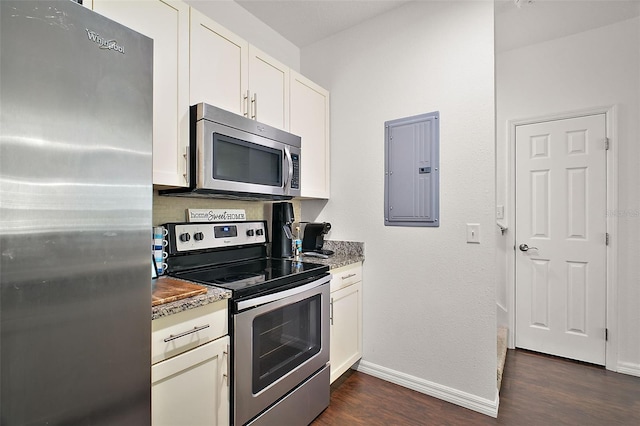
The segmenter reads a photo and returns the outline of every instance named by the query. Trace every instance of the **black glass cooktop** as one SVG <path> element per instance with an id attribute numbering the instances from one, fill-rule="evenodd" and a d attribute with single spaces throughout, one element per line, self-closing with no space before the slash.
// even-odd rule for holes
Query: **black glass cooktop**
<path id="1" fill-rule="evenodd" d="M 329 270 L 328 266 L 324 265 L 287 259 L 262 258 L 253 260 L 237 262 L 214 267 L 181 272 L 173 275 L 179 278 L 204 284 L 224 288 L 232 291 L 234 299 L 246 296 L 252 296 L 268 292 L 285 287 L 324 275 Z"/>

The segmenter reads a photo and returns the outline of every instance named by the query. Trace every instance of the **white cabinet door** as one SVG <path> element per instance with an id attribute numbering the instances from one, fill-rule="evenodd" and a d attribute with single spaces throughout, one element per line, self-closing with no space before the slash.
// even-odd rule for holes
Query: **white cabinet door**
<path id="1" fill-rule="evenodd" d="M 301 191 L 302 197 L 328 199 L 330 195 L 330 157 L 329 92 L 301 75 L 291 71 L 290 86 L 290 132 L 302 137 L 301 172 Z"/>
<path id="2" fill-rule="evenodd" d="M 270 57 L 250 44 L 249 49 L 249 88 L 251 99 L 250 117 L 258 121 L 283 130 L 289 130 L 289 68 Z"/>
<path id="3" fill-rule="evenodd" d="M 249 99 L 246 98 L 248 86 L 248 43 L 239 37 L 191 7 L 190 84 L 190 101 L 192 105 L 203 102 L 207 103 L 240 115 L 247 115 Z"/>
<path id="4" fill-rule="evenodd" d="M 149 37 L 154 39 L 153 114 L 153 183 L 157 185 L 176 186 L 188 186 L 185 156 L 189 141 L 189 71 L 188 67 L 189 53 L 189 6 L 182 2 L 173 0 L 133 0 L 127 1 L 93 0 L 93 10 Z"/>
<path id="5" fill-rule="evenodd" d="M 185 425 L 196 426 L 229 425 L 229 393 L 228 370 L 229 337 L 226 336 L 152 366 L 152 426 L 168 426 Z"/>
<path id="6" fill-rule="evenodd" d="M 361 321 L 362 315 L 362 282 L 360 281 L 331 293 L 331 336 L 330 348 L 331 382 L 334 381 L 362 357 L 362 325 Z"/>

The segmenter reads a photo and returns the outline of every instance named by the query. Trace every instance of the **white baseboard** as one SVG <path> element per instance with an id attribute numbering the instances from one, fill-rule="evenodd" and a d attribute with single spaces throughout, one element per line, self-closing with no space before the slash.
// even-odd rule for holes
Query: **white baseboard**
<path id="1" fill-rule="evenodd" d="M 460 406 L 492 417 L 497 418 L 499 403 L 499 397 L 496 389 L 496 399 L 492 401 L 458 390 L 403 373 L 362 360 L 356 366 L 357 371 L 368 374 L 381 379 L 419 392 Z"/>
<path id="2" fill-rule="evenodd" d="M 620 362 L 618 363 L 617 372 L 620 373 L 640 377 L 640 364 L 630 363 L 624 362 Z"/>

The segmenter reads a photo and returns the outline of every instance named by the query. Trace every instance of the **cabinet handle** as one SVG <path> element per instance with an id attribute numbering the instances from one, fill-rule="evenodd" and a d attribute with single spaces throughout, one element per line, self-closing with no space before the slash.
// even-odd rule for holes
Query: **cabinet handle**
<path id="1" fill-rule="evenodd" d="M 253 119 L 257 120 L 257 93 L 254 93 L 254 95 L 251 101 L 251 102 L 253 105 L 253 115 L 250 117 Z"/>
<path id="2" fill-rule="evenodd" d="M 354 273 L 341 277 L 342 279 L 343 280 L 348 279 L 357 275 Z"/>
<path id="3" fill-rule="evenodd" d="M 330 324 L 333 325 L 333 306 L 334 300 L 332 296 L 330 299 Z"/>
<path id="4" fill-rule="evenodd" d="M 211 325 L 207 324 L 202 326 L 197 326 L 192 329 L 175 335 L 171 335 L 163 340 L 165 341 L 163 342 L 169 342 L 176 339 L 192 334 L 210 327 L 210 326 Z"/>
<path id="5" fill-rule="evenodd" d="M 251 91 L 247 90 L 246 95 L 243 96 L 243 100 L 244 106 L 243 110 L 244 110 L 243 114 L 245 117 L 249 117 L 250 101 L 249 102 L 250 96 L 250 92 Z"/>
<path id="6" fill-rule="evenodd" d="M 183 156 L 185 160 L 185 173 L 183 173 L 183 176 L 187 184 L 189 183 L 188 179 L 190 166 L 189 163 L 189 146 L 188 144 L 185 148 L 185 152 Z"/>
<path id="7" fill-rule="evenodd" d="M 227 366 L 226 370 L 226 374 L 224 373 L 223 372 L 223 376 L 226 380 L 227 386 L 231 385 L 229 380 L 230 374 L 230 361 L 229 357 L 230 351 L 230 345 L 228 344 L 226 349 L 227 350 L 223 351 L 223 355 L 227 357 L 226 362 L 226 366 Z"/>

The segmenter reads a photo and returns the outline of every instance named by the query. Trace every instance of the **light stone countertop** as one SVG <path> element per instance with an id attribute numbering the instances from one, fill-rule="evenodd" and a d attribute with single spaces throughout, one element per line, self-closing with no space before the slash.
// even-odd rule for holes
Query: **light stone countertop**
<path id="1" fill-rule="evenodd" d="M 152 313 L 151 318 L 152 320 L 182 312 L 187 310 L 230 298 L 232 293 L 228 290 L 212 287 L 208 287 L 207 293 L 163 304 L 157 305 L 152 307 Z"/>
<path id="2" fill-rule="evenodd" d="M 315 257 L 301 257 L 301 261 L 311 263 L 326 265 L 330 266 L 330 270 L 335 269 L 351 264 L 361 262 L 364 260 L 364 257 L 349 256 L 339 255 L 334 255 L 326 259 L 319 258 Z"/>
<path id="3" fill-rule="evenodd" d="M 339 254 L 337 253 L 325 259 L 314 257 L 301 256 L 300 260 L 304 262 L 320 264 L 329 266 L 330 270 L 339 268 L 348 265 L 364 261 L 364 256 L 351 255 Z"/>
<path id="4" fill-rule="evenodd" d="M 327 265 L 332 269 L 336 269 L 347 265 L 364 261 L 364 243 L 358 242 L 327 240 L 324 241 L 323 249 L 332 250 L 336 253 L 325 259 L 314 257 L 308 257 L 302 256 L 301 261 L 326 265 Z"/>

